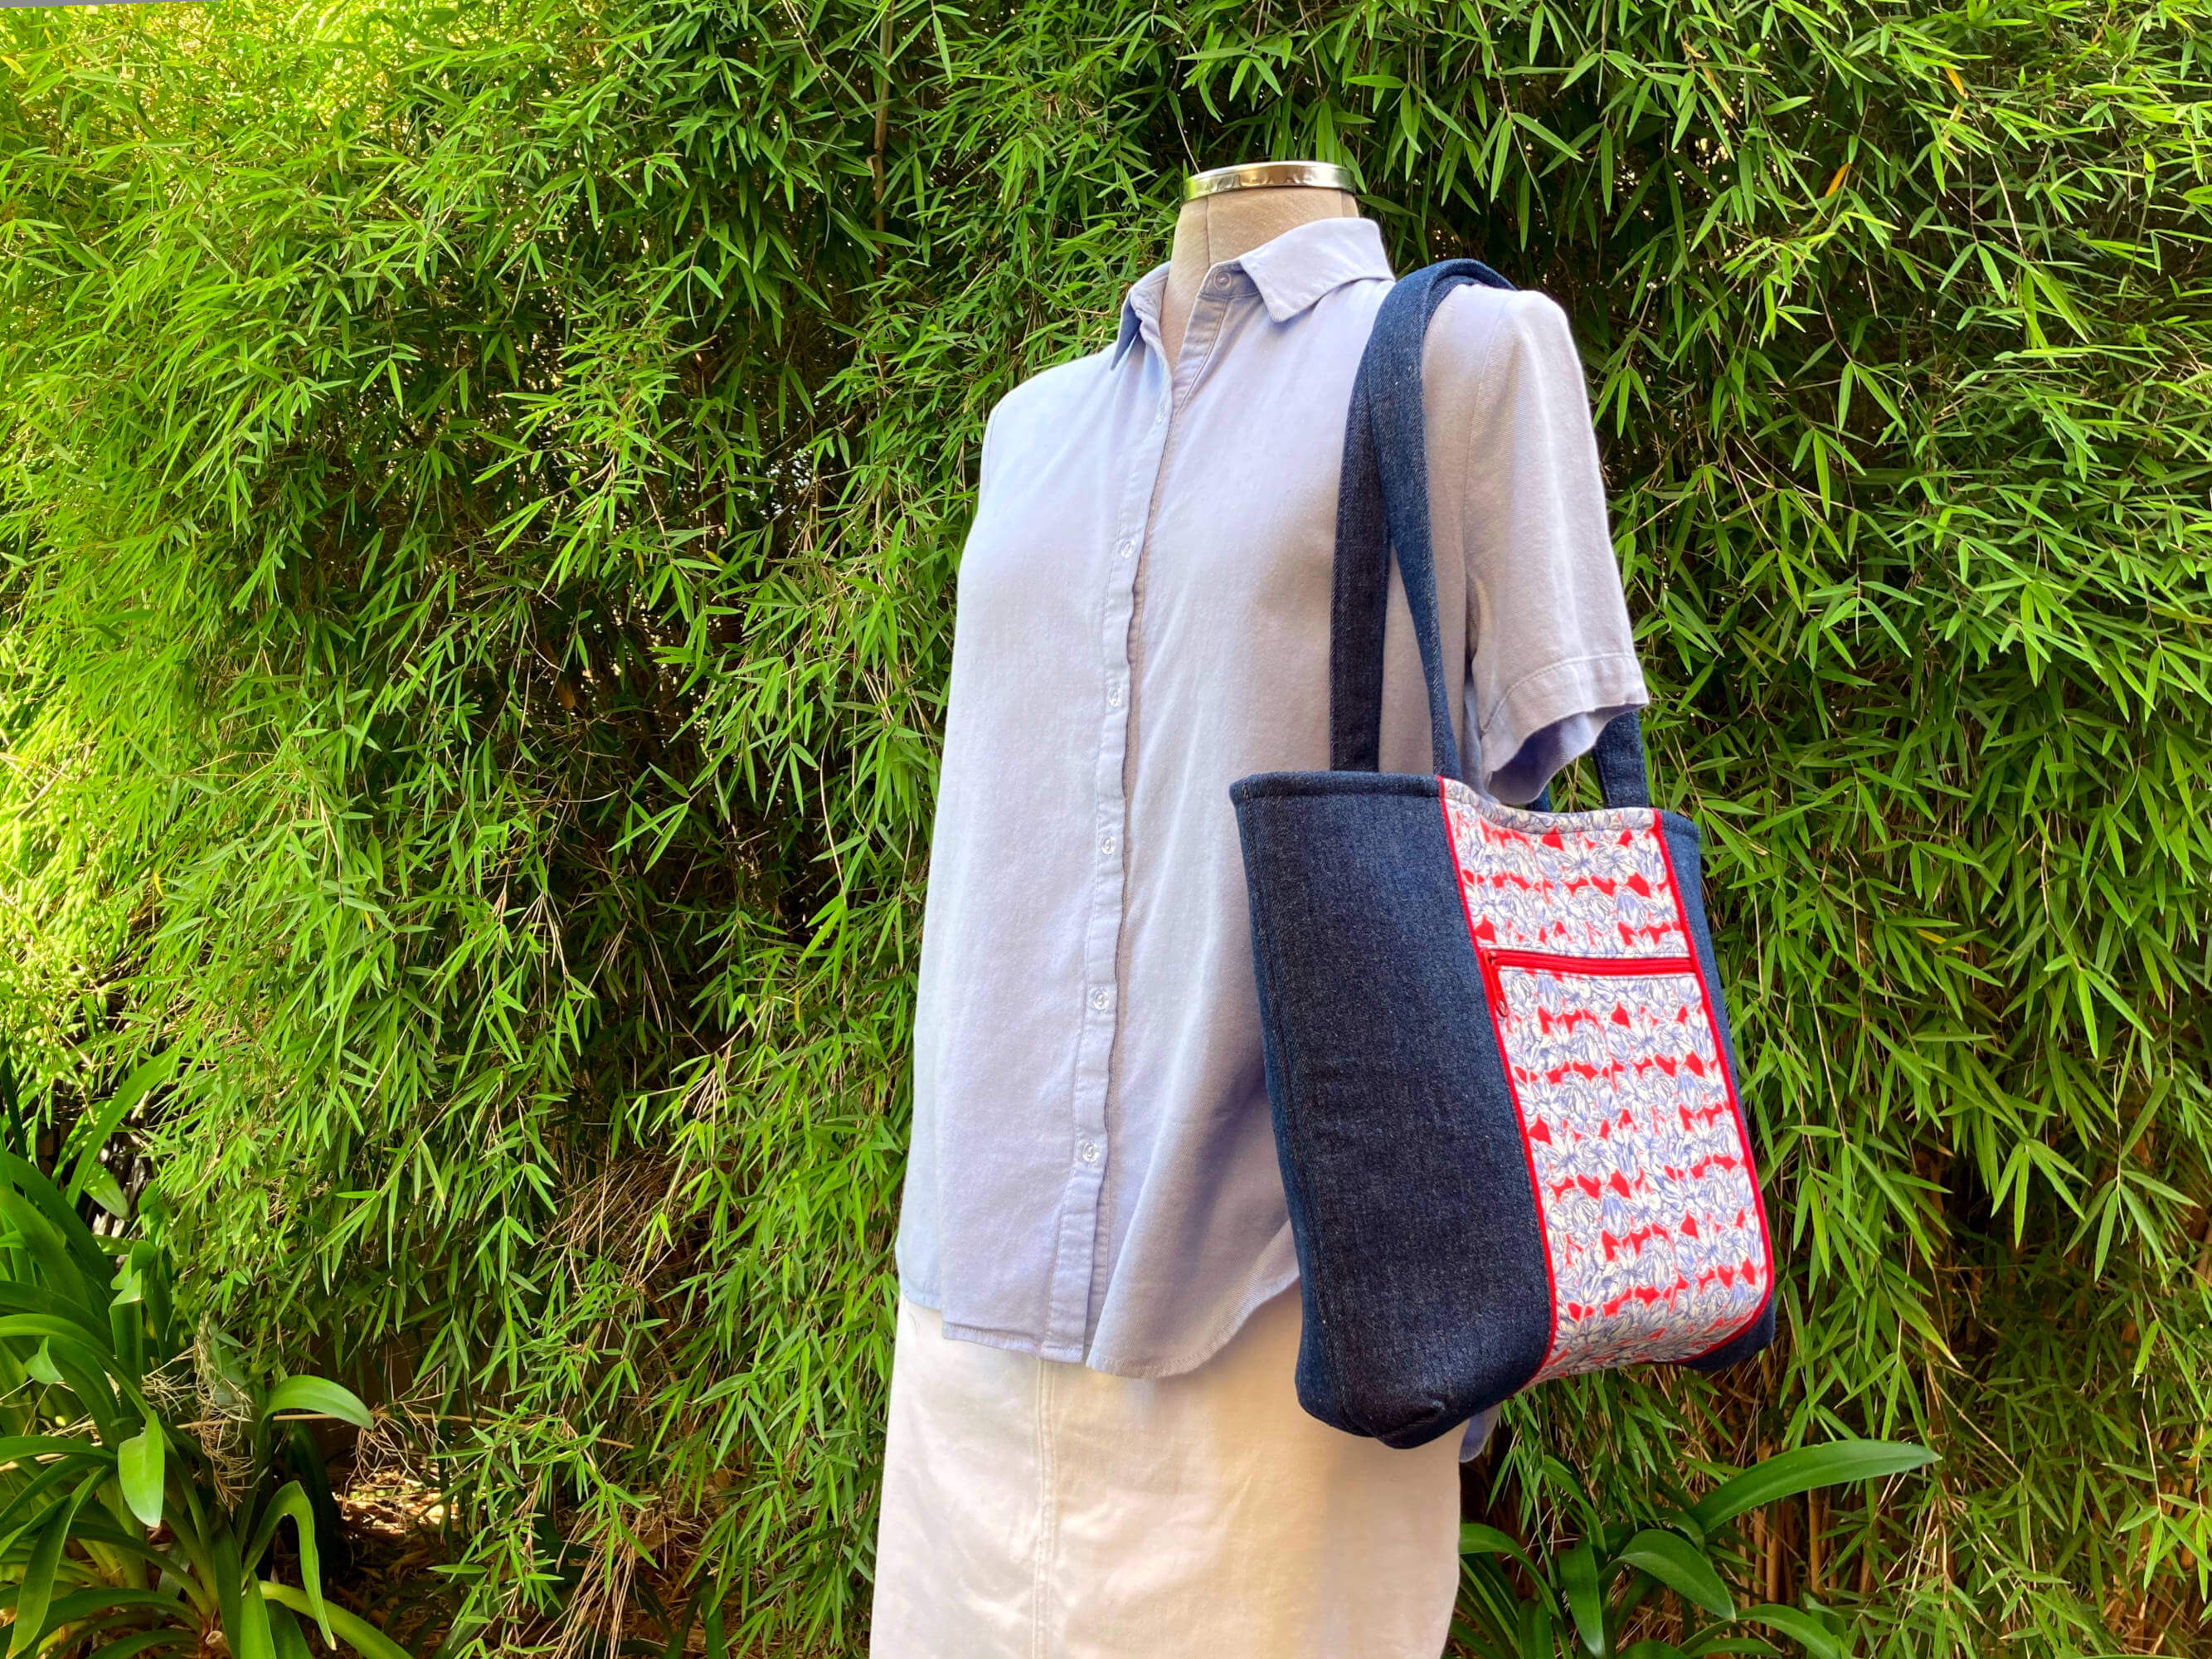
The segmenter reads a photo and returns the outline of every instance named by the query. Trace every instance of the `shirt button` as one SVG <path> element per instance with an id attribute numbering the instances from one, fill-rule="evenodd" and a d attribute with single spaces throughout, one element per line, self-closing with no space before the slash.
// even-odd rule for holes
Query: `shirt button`
<path id="1" fill-rule="evenodd" d="M 1080 1144 L 1079 1152 L 1082 1162 L 1086 1164 L 1095 1164 L 1097 1161 L 1101 1152 L 1096 1142 L 1086 1140 Z"/>
<path id="2" fill-rule="evenodd" d="M 1110 689 L 1106 698 L 1109 707 L 1118 708 L 1122 705 L 1124 694 L 1122 688 L 1117 686 Z"/>
<path id="3" fill-rule="evenodd" d="M 1209 286 L 1217 291 L 1224 290 L 1229 287 L 1231 279 L 1227 272 L 1222 271 L 1214 274 L 1209 280 Z"/>
<path id="4" fill-rule="evenodd" d="M 1103 1012 L 1110 1006 L 1111 999 L 1110 992 L 1103 988 L 1093 991 L 1089 1000 L 1092 1008 Z"/>
<path id="5" fill-rule="evenodd" d="M 1111 855 L 1115 852 L 1118 844 L 1115 838 L 1109 835 L 1102 839 L 1099 845 L 1099 849 L 1102 854 Z"/>
<path id="6" fill-rule="evenodd" d="M 1115 550 L 1117 556 L 1124 560 L 1131 558 L 1135 551 L 1135 544 L 1133 541 L 1124 539 L 1117 544 Z"/>

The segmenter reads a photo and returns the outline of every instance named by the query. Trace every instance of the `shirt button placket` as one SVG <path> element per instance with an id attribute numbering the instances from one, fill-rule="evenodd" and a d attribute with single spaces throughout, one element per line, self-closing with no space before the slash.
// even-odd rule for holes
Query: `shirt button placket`
<path id="1" fill-rule="evenodd" d="M 1137 443 L 1112 530 L 1100 640 L 1103 695 L 1095 784 L 1097 857 L 1085 944 L 1082 1036 L 1078 1048 L 1069 1170 L 1050 1297 L 1046 1357 L 1079 1358 L 1087 1338 L 1092 1269 L 1098 1238 L 1105 1170 L 1111 1149 L 1107 1115 L 1110 1061 L 1120 1009 L 1117 969 L 1124 899 L 1125 769 L 1131 738 L 1133 653 L 1131 628 L 1146 523 L 1162 464 L 1169 422 L 1168 390 L 1162 383 L 1158 416 Z"/>

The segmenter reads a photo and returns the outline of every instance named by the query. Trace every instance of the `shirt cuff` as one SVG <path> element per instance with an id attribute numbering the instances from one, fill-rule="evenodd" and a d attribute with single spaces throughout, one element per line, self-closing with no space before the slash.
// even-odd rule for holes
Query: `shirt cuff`
<path id="1" fill-rule="evenodd" d="M 1632 652 L 1566 659 L 1528 675 L 1509 688 L 1482 721 L 1478 733 L 1487 792 L 1501 801 L 1521 805 L 1534 799 L 1557 772 L 1589 750 L 1605 725 L 1620 714 L 1648 705 L 1649 696 Z"/>
<path id="2" fill-rule="evenodd" d="M 1496 1423 L 1499 1410 L 1498 1406 L 1492 1406 L 1477 1415 L 1466 1425 L 1462 1433 L 1458 1461 L 1463 1463 L 1474 1461 L 1486 1449 Z"/>

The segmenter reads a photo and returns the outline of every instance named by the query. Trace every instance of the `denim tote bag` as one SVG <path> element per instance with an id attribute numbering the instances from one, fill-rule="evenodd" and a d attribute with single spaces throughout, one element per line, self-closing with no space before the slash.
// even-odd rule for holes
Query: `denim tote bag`
<path id="1" fill-rule="evenodd" d="M 1510 286 L 1477 262 L 1455 259 L 1405 277 L 1382 304 L 1355 381 L 1344 453 L 1332 617 L 1330 771 L 1249 775 L 1232 786 L 1249 894 L 1267 1090 L 1302 1279 L 1304 1326 L 1295 1382 L 1304 1409 L 1331 1425 L 1403 1448 L 1425 1443 L 1539 1380 L 1646 1361 L 1717 1369 L 1755 1353 L 1771 1341 L 1773 1262 L 1701 890 L 1698 830 L 1687 817 L 1651 807 L 1637 716 L 1608 723 L 1593 751 L 1603 809 L 1559 813 L 1504 806 L 1462 781 L 1444 688 L 1428 508 L 1420 364 L 1427 322 L 1448 292 L 1468 282 Z M 1395 549 L 1427 680 L 1434 775 L 1378 771 L 1385 606 Z"/>

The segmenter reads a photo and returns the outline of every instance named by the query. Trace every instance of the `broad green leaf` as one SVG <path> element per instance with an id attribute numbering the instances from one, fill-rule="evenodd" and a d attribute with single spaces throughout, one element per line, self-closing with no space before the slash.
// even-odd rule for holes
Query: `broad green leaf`
<path id="1" fill-rule="evenodd" d="M 1645 1639 L 1632 1644 L 1622 1651 L 1620 1659 L 1691 1659 L 1684 1650 L 1672 1644 L 1656 1639 Z"/>
<path id="2" fill-rule="evenodd" d="M 326 1643 L 332 1639 L 320 1583 L 319 1565 L 313 1508 L 302 1486 L 296 1480 L 284 1485 L 271 1500 L 242 1559 L 246 1572 L 253 1573 L 273 1540 L 280 1522 L 288 1518 L 294 1522 L 299 1550 L 301 1576 L 308 1607 Z"/>
<path id="3" fill-rule="evenodd" d="M 1559 1578 L 1571 1618 L 1585 1650 L 1595 1656 L 1604 1653 L 1606 1646 L 1603 1604 L 1594 1553 L 1589 1540 L 1582 1540 L 1569 1548 L 1559 1558 Z"/>
<path id="4" fill-rule="evenodd" d="M 343 1420 L 365 1431 L 372 1425 L 369 1411 L 356 1395 L 339 1384 L 311 1375 L 289 1377 L 271 1389 L 264 1406 L 264 1417 L 290 1412 L 312 1413 Z"/>
<path id="5" fill-rule="evenodd" d="M 259 1592 L 259 1581 L 250 1577 L 239 1599 L 240 1614 L 236 1626 L 226 1632 L 232 1638 L 234 1659 L 277 1659 L 274 1633 L 271 1626 L 270 1605 Z"/>
<path id="6" fill-rule="evenodd" d="M 154 1342 L 167 1344 L 169 1340 L 172 1313 L 167 1263 L 160 1249 L 149 1241 L 142 1240 L 133 1244 L 124 1261 L 133 1275 L 132 1282 L 146 1315 L 146 1328 Z"/>
<path id="7" fill-rule="evenodd" d="M 114 1452 L 95 1442 L 71 1435 L 0 1436 L 0 1469 L 9 1465 L 42 1462 L 50 1458 L 112 1461 Z"/>
<path id="8" fill-rule="evenodd" d="M 1462 1555 L 1504 1555 L 1520 1563 L 1540 1581 L 1546 1577 L 1523 1547 L 1501 1530 L 1481 1523 L 1468 1522 L 1462 1526 L 1459 1552 Z"/>
<path id="9" fill-rule="evenodd" d="M 1747 1608 L 1741 1617 L 1746 1621 L 1760 1623 L 1797 1642 L 1814 1659 L 1844 1659 L 1845 1649 L 1841 1640 L 1814 1613 L 1779 1604 L 1765 1603 Z"/>
<path id="10" fill-rule="evenodd" d="M 180 1596 L 175 1594 L 102 1584 L 56 1597 L 50 1601 L 45 1615 L 45 1633 L 50 1635 L 64 1625 L 78 1623 L 108 1613 L 126 1613 L 137 1617 L 147 1610 L 170 1618 L 182 1618 L 189 1611 Z M 81 1511 L 70 1538 L 81 1542 L 84 1535 L 80 1528 L 86 1511 Z"/>
<path id="11" fill-rule="evenodd" d="M 131 1556 L 178 1580 L 191 1573 L 191 1565 L 182 1548 L 181 1534 L 166 1546 L 158 1547 L 149 1541 L 143 1530 L 134 1524 L 128 1534 L 99 1505 L 81 1510 L 73 1525 L 72 1540 L 83 1544 L 97 1543 L 109 1550 Z"/>
<path id="12" fill-rule="evenodd" d="M 111 1282 L 115 1304 L 129 1305 L 142 1303 L 144 1295 L 143 1270 L 136 1249 L 124 1258 Z"/>
<path id="13" fill-rule="evenodd" d="M 0 1316 L 0 1338 L 39 1338 L 38 1346 L 24 1362 L 26 1371 L 44 1384 L 66 1388 L 76 1395 L 80 1408 L 96 1420 L 106 1439 L 117 1424 L 116 1389 L 135 1398 L 137 1391 L 116 1374 L 113 1357 L 106 1340 L 88 1340 L 86 1332 L 74 1322 L 39 1315 L 12 1314 Z"/>
<path id="14" fill-rule="evenodd" d="M 1634 1534 L 1619 1553 L 1618 1562 L 1644 1571 L 1695 1605 L 1724 1620 L 1735 1616 L 1735 1604 L 1723 1583 L 1704 1553 L 1677 1534 L 1660 1528 L 1646 1528 Z"/>
<path id="15" fill-rule="evenodd" d="M 1693 1544 L 1702 1547 L 1707 1540 L 1703 1528 L 1693 1516 L 1683 1510 L 1671 1509 L 1662 1513 L 1659 1517 L 1660 1524 L 1682 1534 Z"/>
<path id="16" fill-rule="evenodd" d="M 1817 1488 L 1893 1475 L 1936 1462 L 1936 1453 L 1911 1443 L 1847 1439 L 1802 1448 L 1771 1457 L 1722 1484 L 1692 1507 L 1691 1513 L 1708 1537 L 1723 1523 L 1751 1510 Z"/>
<path id="17" fill-rule="evenodd" d="M 71 1496 L 60 1505 L 39 1534 L 22 1571 L 8 1651 L 10 1657 L 34 1648 L 42 1634 L 56 1577 L 74 1517 L 104 1473 L 81 1483 Z"/>
<path id="18" fill-rule="evenodd" d="M 58 1298 L 43 1283 L 36 1279 L 0 1280 L 0 1316 L 30 1316 L 58 1320 L 75 1332 L 79 1340 L 98 1342 L 105 1340 L 109 1329 L 104 1310 Z"/>
<path id="19" fill-rule="evenodd" d="M 1522 1604 L 1517 1635 L 1521 1659 L 1556 1659 L 1555 1620 L 1551 1608 L 1543 1601 L 1533 1600 Z"/>
<path id="20" fill-rule="evenodd" d="M 157 1419 L 149 1414 L 141 1432 L 116 1448 L 119 1481 L 126 1504 L 133 1515 L 149 1528 L 160 1526 L 162 1518 L 166 1454 L 166 1432 Z"/>
<path id="21" fill-rule="evenodd" d="M 172 1649 L 198 1649 L 197 1636 L 185 1630 L 156 1630 L 128 1637 L 93 1650 L 88 1659 L 135 1659 L 137 1655 Z"/>
<path id="22" fill-rule="evenodd" d="M 58 1462 L 40 1468 L 9 1497 L 4 1510 L 0 1510 L 0 1555 L 12 1551 L 22 1539 L 40 1530 L 64 1499 L 54 1495 L 56 1489 L 79 1477 L 79 1465 L 73 1462 Z"/>
<path id="23" fill-rule="evenodd" d="M 112 1301 L 107 1310 L 111 1349 L 115 1357 L 113 1373 L 120 1377 L 135 1379 L 143 1377 L 146 1370 L 143 1320 L 137 1305 Z"/>
<path id="24" fill-rule="evenodd" d="M 87 1328 L 78 1322 L 46 1314 L 13 1313 L 0 1316 L 0 1338 L 21 1338 L 38 1337 L 43 1340 L 55 1339 L 82 1342 L 88 1335 Z"/>
<path id="25" fill-rule="evenodd" d="M 86 1180 L 86 1194 L 118 1220 L 127 1220 L 129 1217 L 128 1201 L 115 1176 L 103 1165 L 95 1164 Z"/>
<path id="26" fill-rule="evenodd" d="M 64 1386 L 62 1374 L 55 1364 L 51 1352 L 50 1340 L 43 1340 L 23 1364 L 26 1370 L 35 1381 L 51 1387 Z"/>
<path id="27" fill-rule="evenodd" d="M 330 1625 L 336 1638 L 368 1659 L 413 1659 L 405 1650 L 362 1619 L 334 1604 L 325 1608 Z M 258 1586 L 263 1597 L 295 1611 L 313 1614 L 303 1593 L 292 1587 L 263 1580 Z"/>
<path id="28" fill-rule="evenodd" d="M 74 1302 L 88 1302 L 95 1287 L 103 1285 L 112 1272 L 112 1258 L 50 1179 L 12 1152 L 0 1152 L 0 1173 L 8 1178 L 0 1183 L 0 1212 L 58 1290 Z"/>
<path id="29" fill-rule="evenodd" d="M 114 1191 L 115 1204 L 102 1204 L 120 1218 L 128 1213 L 112 1173 L 99 1162 L 99 1155 L 124 1119 L 151 1089 L 167 1080 L 176 1069 L 180 1051 L 172 1048 L 142 1063 L 125 1077 L 116 1091 L 72 1132 L 69 1148 L 64 1150 L 61 1163 L 75 1158 L 75 1170 L 64 1196 L 71 1202 L 88 1190 L 98 1199 L 98 1190 L 91 1184 L 104 1177 L 106 1186 Z"/>
<path id="30" fill-rule="evenodd" d="M 1474 1556 L 1462 1560 L 1461 1613 L 1470 1613 L 1485 1626 L 1493 1647 L 1518 1652 L 1518 1623 L 1523 1604 L 1498 1560 L 1486 1556 Z"/>
<path id="31" fill-rule="evenodd" d="M 118 1404 L 118 1379 L 106 1359 L 89 1347 L 73 1340 L 55 1339 L 46 1343 L 47 1358 L 76 1401 L 80 1410 L 93 1419 L 104 1443 L 118 1443 L 136 1430 L 135 1418 Z"/>
<path id="32" fill-rule="evenodd" d="M 276 1659 L 312 1659 L 311 1652 L 292 1613 L 280 1603 L 271 1601 L 264 1603 L 272 1634 Z M 325 1634 L 325 1643 L 331 1644 L 329 1636 Z"/>
<path id="33" fill-rule="evenodd" d="M 244 1602 L 248 1595 L 246 1587 L 249 1576 L 240 1565 L 238 1537 L 228 1527 L 218 1525 L 210 1529 L 205 1537 L 205 1588 L 214 1593 L 222 1627 L 228 1632 L 240 1629 L 245 1619 Z"/>

